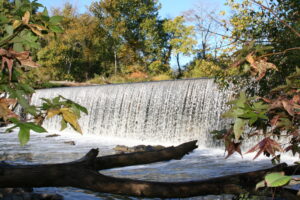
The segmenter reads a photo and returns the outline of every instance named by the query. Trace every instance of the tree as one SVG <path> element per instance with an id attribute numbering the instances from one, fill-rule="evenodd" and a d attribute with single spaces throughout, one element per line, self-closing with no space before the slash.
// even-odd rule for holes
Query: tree
<path id="1" fill-rule="evenodd" d="M 232 35 L 240 46 L 240 49 L 232 55 L 237 58 L 231 67 L 238 67 L 243 70 L 242 75 L 243 79 L 251 80 L 254 85 L 259 86 L 257 90 L 251 91 L 261 96 L 255 96 L 248 92 L 242 91 L 234 101 L 228 103 L 233 106 L 223 115 L 233 119 L 233 124 L 229 129 L 220 131 L 214 131 L 215 137 L 224 140 L 226 150 L 228 153 L 227 158 L 235 152 L 242 154 L 241 149 L 243 142 L 254 136 L 260 136 L 262 140 L 255 145 L 247 152 L 257 152 L 255 158 L 262 154 L 273 157 L 272 159 L 273 163 L 280 162 L 280 153 L 292 151 L 293 155 L 299 154 L 300 134 L 299 130 L 300 126 L 300 91 L 299 44 L 300 34 L 299 23 L 300 19 L 299 10 L 299 3 L 293 0 L 285 1 L 270 1 L 269 4 L 264 4 L 255 0 L 246 0 L 241 3 L 237 3 L 234 1 L 229 1 L 229 5 L 231 5 L 236 12 L 231 18 L 231 22 L 234 28 Z M 291 177 L 278 173 L 273 173 L 269 175 L 283 181 L 272 186 L 270 183 L 270 177 L 266 176 L 264 180 L 257 185 L 257 188 L 264 187 L 274 187 L 283 186 L 287 184 L 291 181 Z M 288 142 L 281 143 L 280 138 L 288 138 Z"/>
<path id="2" fill-rule="evenodd" d="M 109 47 L 110 43 L 105 34 L 99 27 L 99 23 L 96 18 L 88 14 L 77 14 L 75 9 L 70 4 L 66 4 L 62 10 L 57 9 L 53 12 L 57 15 L 63 16 L 62 27 L 64 28 L 65 32 L 57 37 L 52 36 L 48 37 L 44 48 L 38 52 L 38 57 L 41 62 L 42 66 L 49 70 L 53 69 L 53 73 L 52 80 L 71 79 L 71 80 L 82 81 L 92 78 L 94 74 L 102 74 L 110 70 L 106 68 L 106 63 L 112 60 L 109 56 L 112 52 Z"/>
<path id="3" fill-rule="evenodd" d="M 164 22 L 163 26 L 166 33 L 168 34 L 169 41 L 168 45 L 170 46 L 167 49 L 175 55 L 177 61 L 179 76 L 181 76 L 182 72 L 180 64 L 180 56 L 181 52 L 184 55 L 189 55 L 193 53 L 194 47 L 197 43 L 195 39 L 193 38 L 195 35 L 193 26 L 185 26 L 184 23 L 184 17 L 180 16 L 181 17 L 177 17 L 173 20 L 168 20 Z"/>
<path id="4" fill-rule="evenodd" d="M 193 78 L 206 77 L 217 78 L 217 79 L 221 77 L 231 77 L 240 73 L 239 72 L 238 70 L 234 68 L 224 69 L 217 61 L 213 60 L 212 61 L 203 59 L 200 59 L 196 58 L 195 60 L 188 65 L 186 70 L 183 75 L 187 78 Z M 220 57 L 219 62 L 222 62 Z M 209 58 L 209 57 L 210 56 L 206 57 Z"/>
<path id="5" fill-rule="evenodd" d="M 221 17 L 218 13 L 217 14 L 218 10 L 215 5 L 210 5 L 204 4 L 206 5 L 199 4 L 193 9 L 184 12 L 184 16 L 188 22 L 192 23 L 195 27 L 195 31 L 199 46 L 196 51 L 197 51 L 197 59 L 210 59 L 211 56 L 215 59 L 223 52 L 221 50 L 228 45 L 224 40 L 226 40 L 225 35 L 228 34 L 229 30 L 228 28 L 223 26 L 225 19 L 220 19 Z"/>
<path id="6" fill-rule="evenodd" d="M 129 0 L 107 0 L 103 1 L 92 3 L 90 10 L 98 19 L 102 28 L 111 39 L 113 46 L 115 62 L 115 74 L 119 69 L 120 65 L 124 67 L 137 64 L 144 66 L 147 65 L 148 60 L 143 58 L 148 56 L 150 52 L 153 53 L 153 47 L 151 51 L 148 47 L 152 44 L 147 43 L 148 38 L 151 41 L 159 39 L 155 35 L 157 31 L 155 30 L 156 25 L 158 18 L 158 13 L 159 5 L 156 0 L 145 1 Z M 151 26 L 155 31 L 152 33 L 147 31 Z"/>
<path id="7" fill-rule="evenodd" d="M 237 3 L 234 1 L 229 1 L 229 4 L 235 13 L 230 20 L 232 27 L 232 37 L 236 38 L 237 43 L 236 46 L 242 46 L 241 50 L 236 53 L 238 63 L 245 59 L 248 53 L 253 52 L 256 56 L 265 57 L 278 67 L 278 71 L 268 72 L 266 76 L 259 82 L 261 94 L 268 91 L 272 88 L 285 83 L 285 78 L 295 72 L 300 63 L 299 56 L 300 47 L 299 32 L 299 26 L 300 16 L 299 12 L 300 7 L 299 0 L 275 1 L 271 1 L 267 4 L 261 4 L 260 2 L 253 0 L 246 0 L 241 3 Z"/>
<path id="8" fill-rule="evenodd" d="M 14 166 L 4 163 L 0 163 L 0 186 L 63 186 L 68 185 L 91 189 L 96 191 L 152 197 L 156 196 L 163 197 L 184 197 L 197 195 L 226 193 L 239 194 L 248 190 L 255 194 L 254 183 L 265 176 L 267 172 L 281 169 L 290 174 L 292 170 L 298 173 L 298 166 L 288 167 L 284 165 L 269 169 L 200 181 L 176 183 L 162 183 L 113 178 L 99 174 L 97 170 L 106 168 L 103 164 L 113 167 L 118 167 L 126 165 L 146 163 L 175 158 L 179 158 L 196 147 L 195 141 L 181 145 L 176 148 L 170 148 L 159 151 L 124 155 L 109 156 L 96 159 L 98 151 L 93 149 L 82 159 L 76 162 L 61 164 L 29 166 Z M 34 90 L 19 80 L 17 76 L 23 72 L 21 67 L 38 67 L 37 63 L 33 61 L 29 51 L 38 46 L 40 41 L 37 36 L 42 37 L 51 31 L 59 33 L 63 30 L 58 23 L 63 19 L 58 16 L 49 17 L 46 9 L 41 13 L 36 12 L 41 5 L 35 2 L 24 1 L 3 1 L 0 8 L 1 19 L 0 52 L 2 68 L 0 83 L 0 118 L 4 124 L 11 123 L 15 125 L 8 130 L 19 127 L 19 138 L 22 145 L 29 141 L 30 129 L 40 133 L 46 131 L 39 125 L 46 117 L 50 118 L 56 115 L 62 115 L 62 129 L 68 124 L 81 133 L 81 129 L 77 121 L 81 112 L 87 113 L 86 109 L 75 103 L 60 96 L 51 99 L 43 99 L 44 103 L 40 107 L 30 106 L 26 100 L 26 94 L 32 94 Z M 235 118 L 235 124 L 232 130 L 223 135 L 229 155 L 234 151 L 240 151 L 239 145 L 236 141 L 242 139 L 241 129 L 245 128 L 246 124 L 252 125 L 270 135 L 267 126 L 273 128 L 273 134 L 279 136 L 283 132 L 293 136 L 292 144 L 287 149 L 294 150 L 294 144 L 298 148 L 300 95 L 299 84 L 300 71 L 296 69 L 296 72 L 287 77 L 287 84 L 274 90 L 275 94 L 269 99 L 264 98 L 265 104 L 256 99 L 248 99 L 242 92 L 235 104 L 236 104 L 227 114 Z M 266 70 L 271 68 L 276 69 L 274 65 L 261 58 L 255 57 L 253 51 L 246 56 L 245 60 L 249 63 L 252 74 L 258 76 L 259 80 L 264 77 Z M 263 152 L 273 155 L 282 148 L 268 136 L 249 151 L 259 150 L 258 155 Z M 20 104 L 26 112 L 33 116 L 32 122 L 28 122 L 19 118 L 13 109 L 16 102 Z M 61 176 L 70 173 L 83 181 L 74 181 L 73 176 L 61 181 Z M 263 184 L 274 187 L 279 185 L 269 181 L 267 175 Z M 284 178 L 284 184 L 292 179 L 277 175 L 280 181 Z M 43 176 L 51 171 L 58 176 Z M 268 109 L 267 103 L 271 105 Z M 44 179 L 40 180 L 42 175 Z"/>
<path id="9" fill-rule="evenodd" d="M 59 23 L 61 20 L 61 16 L 55 16 L 49 17 L 46 7 L 42 13 L 37 13 L 37 9 L 43 6 L 35 1 L 24 0 L 15 2 L 7 1 L 0 2 L 1 29 L 0 42 L 1 69 L 0 90 L 0 116 L 1 124 L 5 125 L 10 123 L 15 124 L 8 131 L 18 127 L 19 129 L 19 138 L 21 145 L 25 145 L 29 141 L 30 135 L 30 130 L 38 132 L 47 132 L 44 128 L 40 126 L 43 120 L 47 117 L 49 118 L 58 115 L 62 116 L 62 130 L 69 124 L 80 133 L 81 129 L 77 121 L 80 117 L 80 112 L 88 113 L 85 108 L 71 101 L 60 96 L 53 99 L 43 99 L 44 102 L 42 106 L 38 107 L 30 105 L 27 100 L 27 96 L 35 92 L 30 86 L 24 83 L 18 76 L 26 71 L 25 67 L 27 66 L 35 68 L 39 66 L 30 55 L 30 51 L 39 47 L 40 43 L 39 37 L 43 37 L 50 32 L 58 33 L 62 31 Z M 30 114 L 32 118 L 30 122 L 16 114 L 14 109 L 18 103 L 21 106 L 26 114 Z"/>

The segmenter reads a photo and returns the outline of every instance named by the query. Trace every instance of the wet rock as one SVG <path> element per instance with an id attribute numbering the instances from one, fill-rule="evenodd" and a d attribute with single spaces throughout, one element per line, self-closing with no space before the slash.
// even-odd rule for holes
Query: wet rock
<path id="1" fill-rule="evenodd" d="M 62 196 L 58 194 L 37 193 L 33 193 L 33 189 L 31 188 L 1 188 L 0 191 L 0 200 L 63 200 L 63 196 Z"/>
<path id="2" fill-rule="evenodd" d="M 35 200 L 62 200 L 64 199 L 63 196 L 62 196 L 58 194 L 48 194 L 44 193 L 40 194 L 38 193 L 34 193 L 33 195 L 32 193 L 32 198 L 30 199 Z"/>
<path id="3" fill-rule="evenodd" d="M 8 154 L 4 152 L 3 154 L 0 154 L 0 161 L 9 161 L 22 160 L 31 161 L 33 156 L 31 153 L 26 153 L 12 154 Z"/>
<path id="4" fill-rule="evenodd" d="M 29 193 L 24 193 L 23 196 L 23 200 L 31 200 L 31 194 Z"/>
<path id="5" fill-rule="evenodd" d="M 75 145 L 76 145 L 74 141 L 65 141 L 64 144 Z"/>
<path id="6" fill-rule="evenodd" d="M 123 145 L 118 145 L 112 150 L 114 150 L 118 153 L 129 153 L 136 152 L 151 151 L 160 150 L 165 148 L 164 146 L 158 145 L 153 146 L 151 145 L 139 145 L 131 147 L 130 147 Z"/>
<path id="7" fill-rule="evenodd" d="M 58 134 L 52 134 L 50 135 L 45 136 L 48 138 L 61 136 Z"/>

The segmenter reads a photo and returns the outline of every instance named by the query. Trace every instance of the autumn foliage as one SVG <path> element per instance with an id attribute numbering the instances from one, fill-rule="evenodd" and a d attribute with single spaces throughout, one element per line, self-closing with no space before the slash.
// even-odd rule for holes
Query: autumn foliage
<path id="1" fill-rule="evenodd" d="M 34 60 L 31 52 L 40 47 L 40 39 L 47 35 L 60 33 L 63 31 L 59 23 L 63 17 L 57 16 L 50 17 L 46 8 L 41 12 L 37 12 L 38 8 L 44 7 L 35 1 L 24 0 L 22 1 L 0 1 L 0 17 L 1 21 L 0 42 L 1 71 L 0 78 L 0 121 L 1 125 L 13 124 L 7 130 L 8 132 L 18 127 L 20 144 L 25 145 L 29 140 L 31 130 L 38 132 L 47 132 L 41 125 L 44 119 L 58 115 L 62 117 L 62 128 L 66 128 L 68 124 L 76 130 L 81 133 L 81 129 L 77 121 L 80 117 L 80 111 L 87 114 L 87 110 L 79 105 L 71 101 L 60 96 L 53 99 L 43 99 L 44 102 L 42 106 L 38 106 L 30 105 L 27 98 L 34 93 L 34 89 L 32 88 L 22 80 L 21 75 L 27 71 L 26 67 L 36 68 L 40 66 Z M 31 116 L 25 119 L 19 116 L 19 112 L 15 112 L 18 106 L 24 113 Z"/>

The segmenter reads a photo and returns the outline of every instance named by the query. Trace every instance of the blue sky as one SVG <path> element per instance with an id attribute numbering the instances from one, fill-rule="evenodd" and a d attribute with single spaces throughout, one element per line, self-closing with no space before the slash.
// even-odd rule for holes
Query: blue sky
<path id="1" fill-rule="evenodd" d="M 225 1 L 226 0 L 159 0 L 159 1 L 162 5 L 162 7 L 160 11 L 160 15 L 163 17 L 168 17 L 172 18 L 179 15 L 183 12 L 187 10 L 192 9 L 198 4 L 199 4 L 212 7 L 222 7 Z M 82 13 L 86 11 L 86 7 L 92 3 L 90 2 L 96 1 L 94 0 L 39 0 L 39 2 L 46 6 L 48 9 L 52 7 L 60 7 L 67 2 L 69 2 L 77 7 L 80 13 L 81 12 Z"/>

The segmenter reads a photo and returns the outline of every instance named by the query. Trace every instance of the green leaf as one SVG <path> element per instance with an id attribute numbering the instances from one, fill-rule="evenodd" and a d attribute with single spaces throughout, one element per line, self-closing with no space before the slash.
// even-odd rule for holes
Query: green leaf
<path id="1" fill-rule="evenodd" d="M 51 24 L 52 25 L 56 25 L 60 23 L 62 21 L 63 17 L 64 16 L 52 16 L 49 21 Z"/>
<path id="2" fill-rule="evenodd" d="M 239 95 L 239 98 L 237 99 L 236 106 L 241 107 L 241 108 L 245 107 L 246 101 L 247 103 L 247 100 L 245 92 L 241 92 Z"/>
<path id="3" fill-rule="evenodd" d="M 17 125 L 14 126 L 9 128 L 5 130 L 5 132 L 9 132 L 14 131 L 12 130 L 18 127 Z"/>
<path id="4" fill-rule="evenodd" d="M 48 11 L 46 7 L 44 7 L 44 9 L 42 13 L 42 15 L 48 17 L 49 15 Z"/>
<path id="5" fill-rule="evenodd" d="M 49 16 L 41 15 L 41 18 L 44 23 L 48 25 L 48 23 L 50 19 L 50 17 Z"/>
<path id="6" fill-rule="evenodd" d="M 37 125 L 31 122 L 27 123 L 23 123 L 24 126 L 36 132 L 40 133 L 47 132 L 47 130 L 46 130 L 42 127 L 39 125 Z"/>
<path id="7" fill-rule="evenodd" d="M 268 174 L 265 178 L 265 182 L 266 181 L 268 187 L 278 187 L 283 186 L 287 184 L 288 184 L 291 179 L 291 176 L 285 176 L 284 173 L 272 173 Z"/>
<path id="8" fill-rule="evenodd" d="M 27 30 L 25 30 L 21 32 L 19 36 L 15 37 L 12 41 L 15 43 L 19 43 L 23 44 L 26 48 L 32 48 L 36 49 L 40 48 L 40 45 L 38 41 L 38 37 L 34 35 L 31 31 Z"/>
<path id="9" fill-rule="evenodd" d="M 20 43 L 14 43 L 13 46 L 13 50 L 17 52 L 21 52 L 24 51 L 23 45 Z"/>
<path id="10" fill-rule="evenodd" d="M 14 28 L 13 27 L 12 25 L 6 25 L 5 28 L 5 30 L 8 35 L 12 35 L 13 33 Z"/>
<path id="11" fill-rule="evenodd" d="M 13 98 L 17 98 L 18 102 L 25 110 L 25 111 L 29 113 L 29 114 L 36 115 L 36 107 L 34 106 L 29 105 L 29 104 L 25 97 L 24 98 L 25 94 L 24 91 L 20 90 L 12 90 L 11 92 L 11 96 L 9 97 Z"/>
<path id="12" fill-rule="evenodd" d="M 19 87 L 28 94 L 32 94 L 36 91 L 28 85 L 23 83 L 17 85 L 19 86 Z"/>
<path id="13" fill-rule="evenodd" d="M 61 130 L 59 131 L 62 131 L 67 128 L 67 123 L 63 118 L 61 121 Z"/>
<path id="14" fill-rule="evenodd" d="M 79 120 L 80 116 L 80 111 L 73 103 L 71 106 L 72 110 Z"/>
<path id="15" fill-rule="evenodd" d="M 78 104 L 73 102 L 73 104 L 77 109 L 86 114 L 88 114 L 88 112 L 86 108 Z"/>
<path id="16" fill-rule="evenodd" d="M 235 121 L 233 129 L 234 130 L 235 140 L 239 140 L 240 137 L 244 131 L 244 128 L 247 122 L 247 120 L 244 120 L 240 118 L 237 118 Z"/>
<path id="17" fill-rule="evenodd" d="M 59 96 L 54 98 L 53 97 L 52 101 L 54 105 L 56 105 L 60 104 L 60 98 L 62 97 Z"/>
<path id="18" fill-rule="evenodd" d="M 267 110 L 269 107 L 269 105 L 267 104 L 262 103 L 264 102 L 257 102 L 253 103 L 253 108 L 256 110 Z"/>
<path id="19" fill-rule="evenodd" d="M 9 22 L 9 20 L 6 16 L 2 15 L 0 15 L 0 24 L 5 24 Z"/>
<path id="20" fill-rule="evenodd" d="M 89 114 L 88 113 L 87 109 L 79 104 L 76 103 L 71 100 L 64 97 L 60 95 L 59 96 L 59 97 L 67 101 L 67 104 L 72 107 L 74 106 L 82 112 L 84 112 L 85 114 Z"/>
<path id="21" fill-rule="evenodd" d="M 22 5 L 21 0 L 15 0 L 15 5 L 18 10 L 21 6 Z"/>
<path id="22" fill-rule="evenodd" d="M 30 137 L 30 129 L 26 127 L 22 126 L 20 126 L 20 130 L 18 135 L 21 146 L 24 146 L 29 141 Z"/>
<path id="23" fill-rule="evenodd" d="M 60 26 L 54 25 L 49 25 L 49 29 L 54 32 L 57 33 L 63 33 L 64 31 Z"/>

